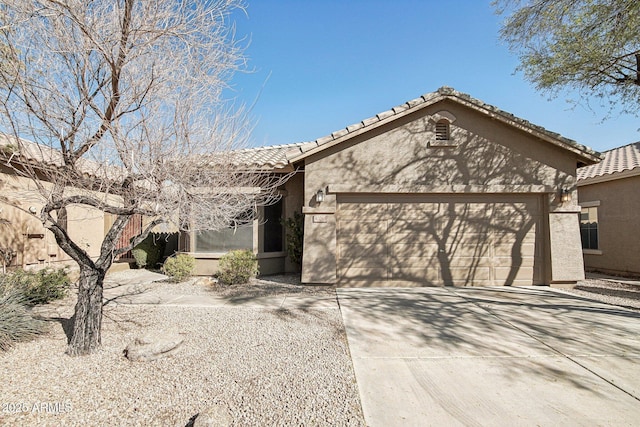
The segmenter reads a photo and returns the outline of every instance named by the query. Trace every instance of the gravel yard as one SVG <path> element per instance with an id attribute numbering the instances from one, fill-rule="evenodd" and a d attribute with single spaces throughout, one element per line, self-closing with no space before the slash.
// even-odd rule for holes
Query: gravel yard
<path id="1" fill-rule="evenodd" d="M 67 337 L 64 330 L 73 311 L 74 297 L 35 309 L 51 322 L 49 333 L 32 342 L 18 344 L 7 353 L 0 353 L 2 384 L 0 391 L 0 425 L 101 425 L 180 426 L 191 425 L 199 413 L 221 410 L 236 425 L 364 425 L 359 396 L 338 303 L 317 307 L 300 306 L 294 309 L 243 305 L 244 302 L 272 296 L 319 296 L 330 300 L 335 297 L 335 288 L 301 286 L 293 275 L 254 281 L 251 285 L 224 287 L 196 280 L 178 284 L 158 282 L 141 286 L 145 291 L 195 296 L 217 296 L 229 302 L 229 306 L 131 305 L 111 303 L 106 305 L 103 326 L 103 349 L 91 356 L 72 358 L 64 355 Z M 640 287 L 601 279 L 587 279 L 568 292 L 580 296 L 640 311 Z M 150 335 L 161 336 L 173 334 L 184 337 L 184 342 L 175 355 L 148 362 L 131 362 L 123 356 L 123 349 L 138 336 Z M 124 280 L 130 273 L 117 273 L 110 278 Z"/>
<path id="2" fill-rule="evenodd" d="M 640 285 L 617 282 L 613 279 L 607 280 L 596 278 L 593 278 L 578 282 L 574 289 L 569 290 L 570 293 L 602 302 L 619 306 L 638 311 L 640 311 Z"/>
<path id="3" fill-rule="evenodd" d="M 2 379 L 0 425 L 95 425 L 186 426 L 199 413 L 213 407 L 223 408 L 236 425 L 364 425 L 357 388 L 339 307 L 320 309 L 274 309 L 236 306 L 228 307 L 205 307 L 108 304 L 105 308 L 102 350 L 91 356 L 72 358 L 64 355 L 66 336 L 61 324 L 72 315 L 74 299 L 70 299 L 41 308 L 42 315 L 52 320 L 49 334 L 31 342 L 18 344 L 11 351 L 0 355 L 0 368 Z M 328 287 L 301 287 L 280 278 L 270 281 L 259 281 L 250 286 L 221 288 L 199 283 L 155 283 L 149 286 L 155 291 L 169 288 L 177 293 L 195 295 L 213 292 L 230 300 L 276 294 L 326 293 L 335 296 L 335 289 Z M 149 333 L 182 335 L 185 341 L 175 355 L 148 362 L 132 362 L 123 357 L 123 350 L 134 338 Z"/>

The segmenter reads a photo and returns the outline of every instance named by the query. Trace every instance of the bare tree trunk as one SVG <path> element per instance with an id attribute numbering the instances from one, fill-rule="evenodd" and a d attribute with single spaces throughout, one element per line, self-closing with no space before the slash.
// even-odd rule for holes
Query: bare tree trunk
<path id="1" fill-rule="evenodd" d="M 68 345 L 67 354 L 74 356 L 82 355 L 86 355 L 97 349 L 101 344 L 101 333 L 103 286 L 105 271 L 98 269 L 87 267 L 81 267 L 78 294 L 73 320 L 73 333 Z"/>

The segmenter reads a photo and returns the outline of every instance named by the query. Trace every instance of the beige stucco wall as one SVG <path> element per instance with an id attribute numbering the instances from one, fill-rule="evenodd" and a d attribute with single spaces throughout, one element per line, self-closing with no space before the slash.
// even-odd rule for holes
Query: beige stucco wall
<path id="1" fill-rule="evenodd" d="M 545 195 L 549 202 L 545 204 L 545 215 L 554 212 L 563 216 L 561 220 L 551 220 L 555 232 L 549 237 L 549 217 L 544 222 L 547 230 L 541 230 L 545 237 L 546 283 L 579 280 L 582 267 L 581 250 L 575 239 L 564 239 L 563 233 L 579 234 L 575 186 L 576 155 L 561 148 L 456 103 L 441 102 L 381 127 L 369 131 L 306 159 L 305 182 L 305 250 L 301 280 L 307 283 L 332 283 L 336 281 L 335 225 L 336 193 L 442 193 L 506 193 L 515 192 Z M 451 147 L 433 147 L 429 145 L 435 140 L 435 123 L 431 118 L 443 110 L 455 115 L 451 139 L 458 145 Z M 573 201 L 561 206 L 556 195 L 560 187 L 572 190 Z M 315 202 L 315 194 L 320 188 L 329 192 L 320 206 Z M 562 250 L 562 262 L 551 263 L 551 248 L 557 260 Z"/>
<path id="2" fill-rule="evenodd" d="M 33 182 L 29 179 L 17 176 L 5 166 L 0 166 L 0 228 L 0 248 L 10 248 L 16 252 L 16 258 L 12 261 L 11 266 L 30 267 L 69 264 L 74 264 L 70 257 L 59 248 L 52 233 L 45 228 L 37 216 L 42 208 L 44 201 L 37 191 Z M 96 209 L 77 206 L 71 206 L 67 209 L 68 225 L 68 232 L 74 241 L 93 258 L 98 256 L 102 240 L 104 236 L 104 213 Z M 36 215 L 29 213 L 30 207 L 35 209 Z"/>
<path id="3" fill-rule="evenodd" d="M 606 272 L 640 274 L 640 223 L 639 219 L 640 205 L 640 176 L 634 176 L 626 178 L 614 180 L 588 185 L 582 185 L 578 187 L 579 203 L 600 202 L 598 209 L 598 222 L 599 254 L 592 251 L 585 251 L 584 258 L 586 268 Z"/>

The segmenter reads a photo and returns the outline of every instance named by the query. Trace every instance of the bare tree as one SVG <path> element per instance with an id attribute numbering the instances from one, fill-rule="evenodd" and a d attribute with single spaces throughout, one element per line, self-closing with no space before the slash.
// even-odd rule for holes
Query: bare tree
<path id="1" fill-rule="evenodd" d="M 240 170 L 233 152 L 245 143 L 249 131 L 245 114 L 222 96 L 230 77 L 244 66 L 243 50 L 229 22 L 231 12 L 243 6 L 240 0 L 1 0 L 3 57 L 9 59 L 0 70 L 2 128 L 15 148 L 11 162 L 17 172 L 32 179 L 42 198 L 41 220 L 54 235 L 59 246 L 81 267 L 73 332 L 67 352 L 72 355 L 88 354 L 101 345 L 102 296 L 103 278 L 116 257 L 143 240 L 154 227 L 163 222 L 171 222 L 181 229 L 215 229 L 227 226 L 234 217 L 256 205 L 273 202 L 279 179 L 249 170 Z M 117 217 L 102 242 L 98 259 L 94 259 L 70 237 L 58 213 L 64 208 L 78 205 L 98 209 Z M 153 219 L 129 247 L 117 249 L 118 239 L 129 218 L 137 213 Z"/>

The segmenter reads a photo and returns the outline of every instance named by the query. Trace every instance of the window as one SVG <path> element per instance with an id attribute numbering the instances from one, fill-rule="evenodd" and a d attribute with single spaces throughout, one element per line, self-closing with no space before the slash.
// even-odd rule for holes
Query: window
<path id="1" fill-rule="evenodd" d="M 195 252 L 200 253 L 222 253 L 234 250 L 242 249 L 253 250 L 253 224 L 239 226 L 239 227 L 213 231 L 214 230 L 197 231 L 195 234 Z"/>
<path id="2" fill-rule="evenodd" d="M 436 132 L 435 137 L 436 141 L 448 141 L 450 138 L 450 128 L 449 121 L 444 119 L 443 120 L 439 120 L 436 124 Z"/>
<path id="3" fill-rule="evenodd" d="M 264 207 L 264 217 L 265 221 L 264 226 L 264 252 L 281 252 L 283 249 L 283 236 L 282 213 L 283 204 L 281 199 L 278 202 L 272 205 Z"/>
<path id="4" fill-rule="evenodd" d="M 582 244 L 582 249 L 599 250 L 598 233 L 598 207 L 585 207 L 581 209 L 580 220 L 580 225 Z"/>
<path id="5" fill-rule="evenodd" d="M 235 220 L 230 224 L 229 228 L 218 230 L 205 230 L 195 232 L 195 253 L 222 253 L 234 250 L 239 250 L 244 249 L 253 251 L 253 219 L 256 213 L 251 209 L 237 216 Z"/>

